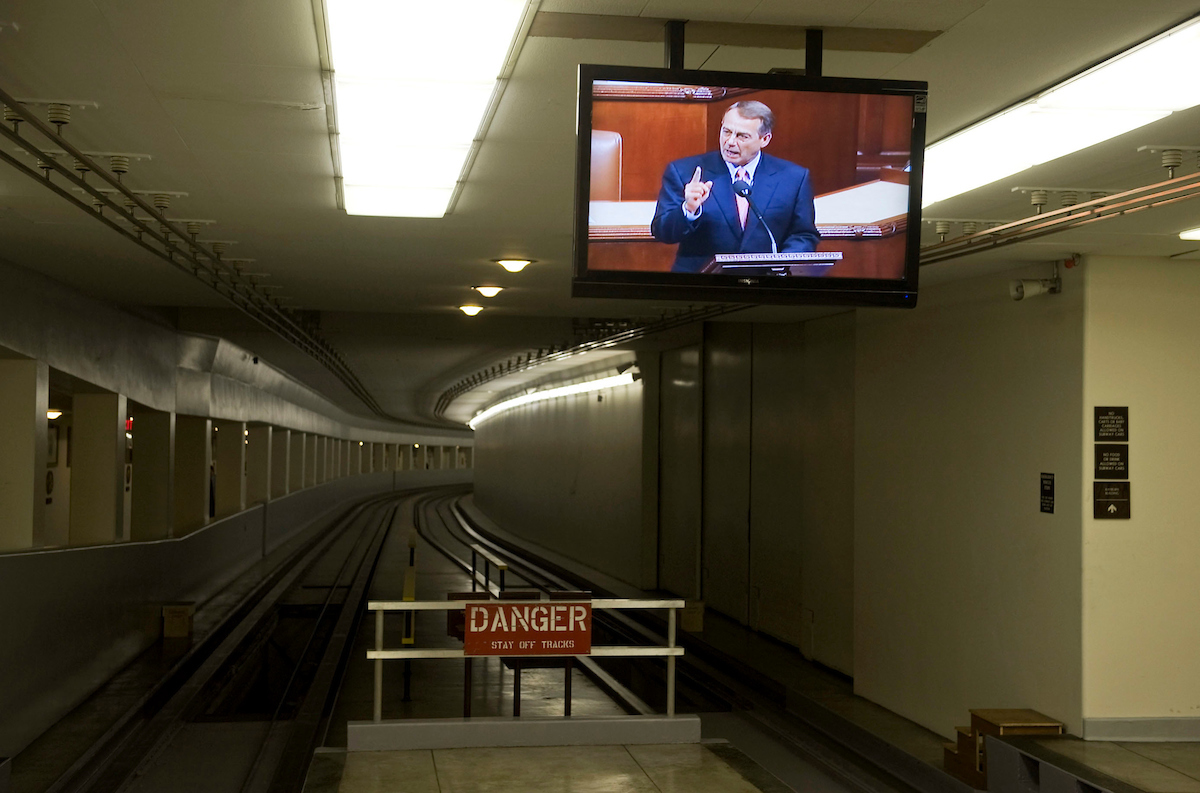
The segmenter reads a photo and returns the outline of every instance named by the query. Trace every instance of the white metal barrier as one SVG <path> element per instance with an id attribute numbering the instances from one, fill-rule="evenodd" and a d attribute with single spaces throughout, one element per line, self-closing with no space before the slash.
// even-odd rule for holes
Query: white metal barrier
<path id="1" fill-rule="evenodd" d="M 374 722 L 382 721 L 383 676 L 382 667 L 384 660 L 449 659 L 483 657 L 488 656 L 467 656 L 462 648 L 438 648 L 384 649 L 384 615 L 389 612 L 442 611 L 463 610 L 472 605 L 517 604 L 548 601 L 503 601 L 492 599 L 475 600 L 419 601 L 369 601 L 366 609 L 375 612 L 375 649 L 367 651 L 367 659 L 375 661 Z M 685 607 L 684 600 L 645 600 L 606 598 L 574 601 L 552 601 L 554 605 L 589 604 L 593 610 L 644 609 L 668 609 L 667 644 L 662 646 L 592 646 L 588 655 L 594 657 L 665 657 L 667 662 L 667 717 L 675 716 L 675 696 L 676 658 L 684 654 L 684 649 L 676 645 L 677 623 L 677 610 Z M 530 654 L 522 657 L 573 657 L 554 654 Z"/>

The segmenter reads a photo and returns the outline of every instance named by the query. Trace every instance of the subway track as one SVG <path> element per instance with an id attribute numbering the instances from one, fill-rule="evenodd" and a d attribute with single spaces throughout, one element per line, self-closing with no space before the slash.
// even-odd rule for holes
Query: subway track
<path id="1" fill-rule="evenodd" d="M 350 637 L 357 624 L 379 551 L 400 509 L 430 495 L 424 492 L 390 493 L 353 505 L 328 529 L 294 551 L 235 607 L 206 638 L 193 648 L 137 709 L 126 714 L 47 790 L 51 793 L 108 793 L 192 789 L 234 793 L 300 791 L 311 754 L 325 733 L 329 699 L 336 693 Z M 180 785 L 179 771 L 194 772 L 199 767 L 209 776 Z"/>
<path id="2" fill-rule="evenodd" d="M 763 672 L 725 654 L 696 637 L 681 632 L 679 642 L 687 650 L 677 667 L 677 713 L 733 711 L 786 751 L 807 762 L 849 790 L 865 793 L 918 793 L 918 789 L 895 773 L 897 760 L 879 740 L 863 742 L 843 740 L 787 711 L 787 691 Z M 448 537 L 465 547 L 476 542 L 503 559 L 535 588 L 545 592 L 560 590 L 588 590 L 598 597 L 614 596 L 587 579 L 530 552 L 483 527 L 459 506 L 460 496 L 450 495 L 431 501 L 426 510 L 437 510 Z M 603 658 L 603 671 L 618 685 L 607 692 L 620 702 L 623 689 L 649 705 L 649 713 L 665 711 L 665 677 L 660 660 Z M 594 617 L 597 632 L 608 634 L 622 644 L 661 644 L 666 633 L 666 618 L 652 611 L 634 610 L 626 612 L 597 612 Z M 597 643 L 608 643 L 610 638 L 600 638 Z M 595 682 L 605 689 L 602 677 Z"/>
<path id="3" fill-rule="evenodd" d="M 130 713 L 49 788 L 50 793 L 150 793 L 201 790 L 216 793 L 301 793 L 313 753 L 318 747 L 342 744 L 346 712 L 338 701 L 343 692 L 368 685 L 359 651 L 371 625 L 363 623 L 368 595 L 389 533 L 394 546 L 413 531 L 456 570 L 455 581 L 471 580 L 471 547 L 481 547 L 507 563 L 506 588 L 550 593 L 570 591 L 610 596 L 589 582 L 492 534 L 459 506 L 463 487 L 387 494 L 361 502 L 346 511 L 332 527 L 294 551 L 226 616 L 217 629 L 198 644 L 136 712 Z M 677 713 L 734 711 L 753 720 L 762 731 L 848 788 L 869 793 L 909 793 L 912 789 L 815 729 L 783 714 L 779 693 L 758 673 L 682 636 L 687 652 L 677 670 Z M 665 666 L 660 659 L 578 657 L 574 666 L 626 714 L 648 714 L 665 712 Z M 645 611 L 593 613 L 596 644 L 662 645 L 666 619 Z"/>

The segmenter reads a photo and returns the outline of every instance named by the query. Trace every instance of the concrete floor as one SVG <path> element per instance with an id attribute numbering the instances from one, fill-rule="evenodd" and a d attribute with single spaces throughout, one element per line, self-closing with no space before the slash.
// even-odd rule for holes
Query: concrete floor
<path id="1" fill-rule="evenodd" d="M 1100 772 L 1147 793 L 1200 793 L 1200 742 L 1127 742 L 1085 741 L 1068 736 L 1061 738 L 1038 739 L 1037 743 L 1086 767 Z"/>
<path id="2" fill-rule="evenodd" d="M 786 793 L 791 790 L 726 744 L 679 744 L 669 745 L 496 748 L 363 752 L 318 755 L 304 793 L 543 793 Z"/>

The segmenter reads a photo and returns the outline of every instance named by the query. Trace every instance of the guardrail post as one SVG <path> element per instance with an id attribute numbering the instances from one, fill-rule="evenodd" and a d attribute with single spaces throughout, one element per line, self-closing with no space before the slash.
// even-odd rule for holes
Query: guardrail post
<path id="1" fill-rule="evenodd" d="M 463 714 L 464 718 L 471 718 L 472 694 L 472 657 L 465 657 L 464 672 L 464 695 Z"/>
<path id="2" fill-rule="evenodd" d="M 669 655 L 667 659 L 667 717 L 675 717 L 676 660 L 675 655 Z M 669 608 L 667 646 L 672 649 L 676 647 L 676 623 L 677 615 L 675 607 Z"/>
<path id="3" fill-rule="evenodd" d="M 564 699 L 564 716 L 569 717 L 572 715 L 572 687 L 573 657 L 568 656 L 565 662 Z"/>
<path id="4" fill-rule="evenodd" d="M 374 673 L 374 694 L 373 717 L 374 722 L 379 723 L 382 719 L 383 659 L 376 659 Z M 375 648 L 378 652 L 383 650 L 384 642 L 384 611 L 378 609 L 376 613 L 375 628 Z"/>

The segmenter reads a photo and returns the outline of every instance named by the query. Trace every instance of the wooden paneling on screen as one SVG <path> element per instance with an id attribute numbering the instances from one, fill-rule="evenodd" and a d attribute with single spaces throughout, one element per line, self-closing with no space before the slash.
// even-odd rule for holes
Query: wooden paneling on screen
<path id="1" fill-rule="evenodd" d="M 865 239 L 843 238 L 822 241 L 818 246 L 818 251 L 843 251 L 843 260 L 829 269 L 827 275 L 836 277 L 875 278 L 897 279 L 903 277 L 903 264 L 905 235 L 897 234 L 882 238 Z M 676 246 L 653 242 L 589 243 L 589 269 L 652 272 L 669 272 L 674 260 Z"/>
<path id="2" fill-rule="evenodd" d="M 593 129 L 619 132 L 623 138 L 622 167 L 622 200 L 657 200 L 663 172 L 668 162 L 705 151 L 706 104 L 690 102 L 596 101 L 593 105 Z"/>

